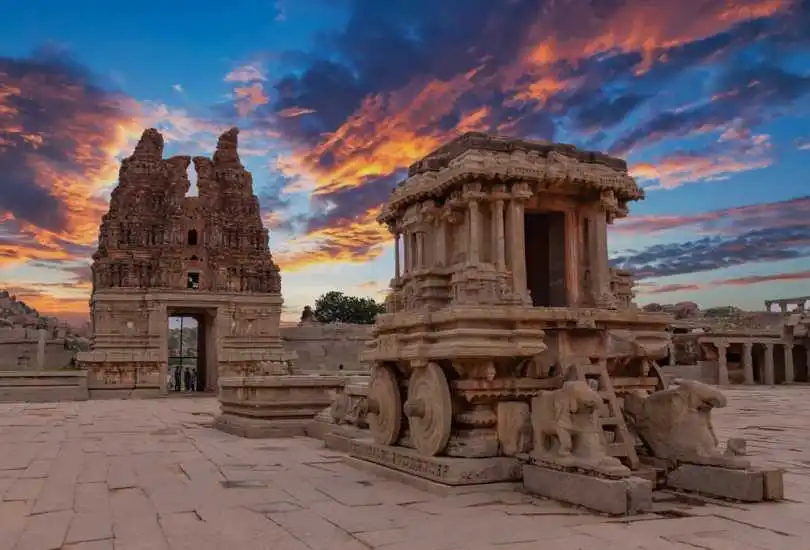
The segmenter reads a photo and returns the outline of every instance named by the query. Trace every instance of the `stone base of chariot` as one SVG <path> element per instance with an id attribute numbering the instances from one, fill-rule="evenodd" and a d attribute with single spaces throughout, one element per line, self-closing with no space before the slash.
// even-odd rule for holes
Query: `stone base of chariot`
<path id="1" fill-rule="evenodd" d="M 351 439 L 348 443 L 348 454 L 354 458 L 401 472 L 415 478 L 425 479 L 446 486 L 467 486 L 520 481 L 522 473 L 520 460 L 508 457 L 476 458 L 427 457 L 410 448 L 377 444 L 371 440 Z"/>
<path id="2" fill-rule="evenodd" d="M 752 468 L 736 469 L 696 464 L 682 463 L 666 474 L 666 486 L 672 489 L 694 493 L 709 497 L 747 502 L 779 501 L 784 499 L 784 491 L 783 474 L 782 470 Z"/>
<path id="3" fill-rule="evenodd" d="M 281 419 L 267 420 L 255 418 L 249 418 L 228 414 L 221 414 L 213 421 L 213 427 L 226 433 L 249 439 L 274 438 L 283 438 L 304 435 L 306 422 L 298 419 Z"/>
<path id="4" fill-rule="evenodd" d="M 322 440 L 327 448 L 341 452 L 348 453 L 350 440 L 355 439 L 363 439 L 368 437 L 368 431 L 349 424 L 338 424 L 332 417 L 328 409 L 321 412 L 311 421 L 306 424 L 305 428 L 305 432 L 308 437 Z"/>
<path id="5" fill-rule="evenodd" d="M 529 493 L 582 507 L 601 513 L 620 516 L 634 515 L 646 512 L 652 509 L 652 497 L 653 483 L 647 479 L 634 476 L 610 479 L 573 471 L 569 471 L 532 464 L 524 464 L 523 469 L 523 486 Z"/>

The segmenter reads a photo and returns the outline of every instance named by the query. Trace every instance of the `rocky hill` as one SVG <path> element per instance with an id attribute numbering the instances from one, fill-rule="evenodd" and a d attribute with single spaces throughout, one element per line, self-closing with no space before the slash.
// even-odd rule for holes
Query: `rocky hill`
<path id="1" fill-rule="evenodd" d="M 7 290 L 0 290 L 0 326 L 13 327 L 13 326 L 43 328 L 55 328 L 61 324 L 57 318 L 53 317 L 43 316 L 35 309 L 29 306 L 24 302 L 16 299 L 16 296 L 12 295 Z"/>

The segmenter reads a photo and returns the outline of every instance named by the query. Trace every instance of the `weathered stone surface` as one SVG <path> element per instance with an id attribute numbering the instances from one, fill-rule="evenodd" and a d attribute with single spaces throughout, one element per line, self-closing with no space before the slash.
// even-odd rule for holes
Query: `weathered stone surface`
<path id="1" fill-rule="evenodd" d="M 509 456 L 527 452 L 531 449 L 532 440 L 531 429 L 531 414 L 529 404 L 521 402 L 503 402 L 497 404 L 497 426 L 498 440 L 504 455 Z"/>
<path id="2" fill-rule="evenodd" d="M 215 421 L 214 426 L 229 433 L 251 438 L 274 437 L 284 437 L 304 434 L 307 424 L 321 411 L 332 402 L 336 392 L 343 388 L 346 382 L 346 377 L 322 375 L 281 375 L 277 376 L 223 378 L 219 380 L 219 391 L 218 396 L 222 412 Z"/>
<path id="3" fill-rule="evenodd" d="M 349 455 L 413 475 L 448 485 L 467 485 L 491 483 L 519 480 L 521 475 L 520 463 L 517 459 L 506 457 L 496 457 L 480 459 L 472 459 L 422 456 L 415 450 L 403 447 L 396 447 L 377 444 L 369 440 L 350 440 L 349 445 Z"/>
<path id="4" fill-rule="evenodd" d="M 0 372 L 0 402 L 43 402 L 76 401 L 88 400 L 89 396 L 87 378 L 87 373 L 83 371 L 55 371 L 51 372 L 20 371 L 16 372 Z"/>
<path id="5" fill-rule="evenodd" d="M 201 344 L 198 354 L 198 389 L 215 391 L 218 376 L 264 374 L 291 359 L 283 352 L 279 332 L 282 299 L 280 274 L 268 247 L 268 232 L 263 225 L 257 197 L 253 194 L 252 175 L 242 166 L 237 150 L 238 130 L 234 128 L 221 135 L 213 159 L 194 157 L 198 196 L 186 196 L 191 184 L 186 172 L 193 160 L 186 155 L 162 159 L 163 137 L 154 129 L 146 130 L 132 155 L 122 160 L 118 184 L 111 194 L 109 209 L 100 226 L 98 248 L 93 257 L 93 291 L 91 301 L 93 336 L 91 350 L 78 355 L 78 363 L 90 371 L 89 384 L 91 394 L 140 390 L 156 393 L 166 391 L 168 370 L 165 348 L 168 315 L 179 314 L 197 316 Z"/>
<path id="6" fill-rule="evenodd" d="M 784 497 L 783 476 L 781 471 L 775 470 L 748 469 L 744 470 L 691 464 L 682 464 L 667 474 L 666 481 L 667 485 L 673 488 L 719 498 L 737 500 L 745 502 L 759 502 L 767 500 L 780 500 Z"/>
<path id="7" fill-rule="evenodd" d="M 580 473 L 563 471 L 528 464 L 523 466 L 523 485 L 531 493 L 583 507 L 599 512 L 614 515 L 633 515 L 649 511 L 652 507 L 652 483 L 648 480 L 633 476 L 621 479 L 608 479 Z"/>
<path id="8" fill-rule="evenodd" d="M 715 412 L 715 426 L 721 439 L 733 434 L 745 436 L 755 462 L 786 468 L 784 480 L 790 501 L 763 503 L 701 504 L 671 493 L 658 498 L 649 514 L 619 521 L 527 494 L 515 482 L 450 487 L 422 479 L 417 489 L 412 476 L 392 474 L 395 470 L 343 455 L 308 439 L 244 440 L 206 427 L 219 405 L 214 398 L 102 401 L 47 404 L 0 404 L 0 548 L 62 548 L 66 550 L 97 550 L 117 548 L 210 548 L 234 550 L 277 549 L 306 550 L 307 545 L 334 550 L 357 547 L 350 539 L 363 543 L 367 549 L 402 550 L 426 549 L 445 550 L 582 550 L 642 548 L 678 550 L 806 550 L 810 531 L 806 519 L 810 511 L 810 465 L 803 459 L 810 450 L 810 425 L 804 420 L 810 412 L 805 387 L 729 389 L 729 406 Z M 45 491 L 56 497 L 61 490 L 67 503 L 73 490 L 73 510 L 34 514 L 34 504 Z M 80 459 L 81 469 L 74 487 L 56 481 Z M 82 448 L 82 456 L 60 452 L 61 448 Z M 94 541 L 71 544 L 66 540 L 88 537 Z M 25 475 L 45 475 L 36 479 L 21 479 Z"/>
<path id="9" fill-rule="evenodd" d="M 740 447 L 739 441 L 730 448 L 728 453 L 722 452 L 718 446 L 718 441 L 712 426 L 711 411 L 716 407 L 726 407 L 726 397 L 717 389 L 697 381 L 683 380 L 675 386 L 648 396 L 644 392 L 634 391 L 625 398 L 625 409 L 635 430 L 657 458 L 676 462 L 680 461 L 743 468 L 750 466 L 750 462 L 732 450 Z"/>

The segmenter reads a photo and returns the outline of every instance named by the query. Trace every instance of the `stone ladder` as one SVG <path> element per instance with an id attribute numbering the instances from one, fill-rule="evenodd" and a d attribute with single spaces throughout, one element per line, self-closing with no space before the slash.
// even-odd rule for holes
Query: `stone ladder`
<path id="1" fill-rule="evenodd" d="M 581 366 L 576 369 L 578 379 L 587 381 L 595 379 L 598 383 L 598 393 L 602 396 L 607 407 L 608 412 L 606 416 L 600 416 L 600 422 L 608 442 L 607 449 L 607 455 L 623 460 L 630 469 L 635 470 L 639 468 L 639 459 L 635 449 L 635 442 L 627 427 L 607 366 L 607 361 L 603 359 L 597 363 L 587 366 Z"/>

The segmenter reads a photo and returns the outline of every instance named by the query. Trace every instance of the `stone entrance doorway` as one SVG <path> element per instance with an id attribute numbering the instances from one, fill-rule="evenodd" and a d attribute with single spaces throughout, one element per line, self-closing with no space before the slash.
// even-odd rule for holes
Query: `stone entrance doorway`
<path id="1" fill-rule="evenodd" d="M 168 331 L 165 344 L 167 349 L 168 369 L 165 383 L 167 392 L 196 392 L 215 391 L 217 386 L 218 367 L 216 343 L 216 336 L 213 332 L 217 313 L 216 308 L 168 307 L 167 312 Z"/>
<path id="2" fill-rule="evenodd" d="M 527 211 L 524 215 L 524 225 L 527 287 L 531 294 L 533 307 L 567 307 L 565 261 L 565 216 L 564 212 L 548 211 Z"/>

